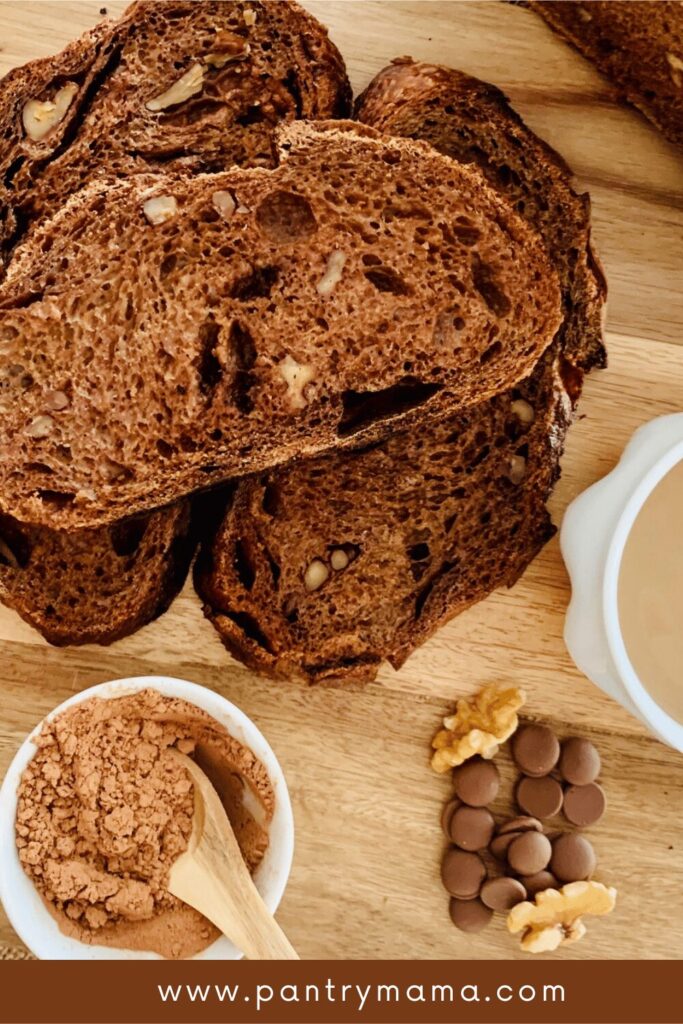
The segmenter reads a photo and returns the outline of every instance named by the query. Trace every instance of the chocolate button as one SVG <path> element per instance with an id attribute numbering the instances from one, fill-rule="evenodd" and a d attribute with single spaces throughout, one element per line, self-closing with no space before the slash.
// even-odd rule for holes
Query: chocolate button
<path id="1" fill-rule="evenodd" d="M 496 836 L 491 843 L 489 849 L 493 856 L 500 860 L 505 860 L 507 856 L 507 851 L 510 845 L 523 832 L 510 832 Z"/>
<path id="2" fill-rule="evenodd" d="M 552 730 L 545 726 L 537 725 L 529 725 L 517 731 L 512 739 L 512 755 L 520 770 L 526 775 L 533 777 L 539 777 L 548 774 L 556 765 L 561 752 L 559 742 Z"/>
<path id="3" fill-rule="evenodd" d="M 526 816 L 520 816 L 509 819 L 498 827 L 498 835 L 503 835 L 510 832 L 516 832 L 532 830 L 543 832 L 543 826 L 541 822 L 534 817 Z"/>
<path id="4" fill-rule="evenodd" d="M 536 831 L 528 831 L 517 837 L 510 845 L 507 852 L 508 865 L 519 875 L 532 875 L 546 868 L 551 858 L 552 848 L 550 842 L 546 836 Z"/>
<path id="5" fill-rule="evenodd" d="M 455 812 L 461 805 L 461 801 L 455 797 L 454 797 L 444 805 L 441 816 L 441 826 L 446 838 L 450 839 L 450 827 L 452 818 Z"/>
<path id="6" fill-rule="evenodd" d="M 564 795 L 564 814 L 570 822 L 580 827 L 587 827 L 598 821 L 604 813 L 606 802 L 604 791 L 599 784 L 593 782 L 586 785 L 568 787 Z"/>
<path id="7" fill-rule="evenodd" d="M 494 800 L 498 792 L 500 782 L 498 770 L 492 762 L 483 760 L 479 758 L 473 758 L 457 768 L 453 774 L 455 794 L 465 803 L 474 807 L 485 806 Z"/>
<path id="8" fill-rule="evenodd" d="M 503 912 L 509 911 L 512 907 L 526 899 L 526 891 L 523 885 L 515 879 L 508 877 L 499 877 L 486 881 L 481 889 L 480 898 L 483 903 L 494 911 Z"/>
<path id="9" fill-rule="evenodd" d="M 452 922 L 460 931 L 473 933 L 483 930 L 490 922 L 494 913 L 478 899 L 462 900 L 451 898 L 449 909 Z"/>
<path id="10" fill-rule="evenodd" d="M 480 857 L 475 853 L 467 852 L 454 848 L 449 848 L 443 857 L 441 869 L 441 875 L 444 886 L 451 895 L 461 900 L 469 900 L 478 896 L 481 886 L 486 876 L 486 868 Z"/>
<path id="11" fill-rule="evenodd" d="M 546 869 L 533 875 L 521 876 L 520 880 L 525 889 L 528 896 L 531 900 L 539 892 L 551 888 L 556 889 L 558 886 L 558 882 L 554 875 Z"/>
<path id="12" fill-rule="evenodd" d="M 575 833 L 563 833 L 552 843 L 552 855 L 550 863 L 550 869 L 557 879 L 564 883 L 588 879 L 594 872 L 596 865 L 596 858 L 594 850 L 590 842 L 582 836 Z"/>
<path id="13" fill-rule="evenodd" d="M 463 850 L 476 851 L 486 848 L 490 843 L 494 832 L 495 824 L 494 818 L 486 808 L 462 805 L 455 812 L 451 820 L 450 837 L 455 844 Z"/>
<path id="14" fill-rule="evenodd" d="M 586 785 L 592 782 L 598 777 L 601 767 L 600 755 L 594 745 L 588 740 L 577 737 L 573 737 L 563 742 L 559 765 L 560 772 L 564 780 L 574 785 Z"/>
<path id="15" fill-rule="evenodd" d="M 534 830 L 539 832 L 543 831 L 542 823 L 535 818 L 523 816 L 518 816 L 505 822 L 498 827 L 498 833 L 495 839 L 490 843 L 490 852 L 497 858 L 502 860 L 506 858 L 507 851 L 512 841 L 524 832 Z"/>
<path id="16" fill-rule="evenodd" d="M 516 796 L 517 802 L 521 809 L 538 818 L 549 818 L 555 816 L 561 809 L 563 802 L 563 791 L 560 783 L 550 776 L 525 777 L 520 780 L 516 790 Z"/>

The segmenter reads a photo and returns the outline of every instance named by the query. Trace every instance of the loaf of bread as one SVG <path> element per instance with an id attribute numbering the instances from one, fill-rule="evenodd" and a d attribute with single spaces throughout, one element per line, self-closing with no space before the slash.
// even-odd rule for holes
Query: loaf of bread
<path id="1" fill-rule="evenodd" d="M 579 194 L 572 187 L 573 174 L 562 157 L 528 128 L 498 88 L 456 70 L 400 58 L 377 75 L 356 102 L 359 119 L 391 134 L 426 140 L 438 150 L 459 161 L 478 166 L 491 184 L 541 233 L 561 282 L 563 311 L 562 354 L 583 372 L 606 364 L 603 337 L 603 310 L 606 294 L 605 277 L 590 245 L 590 200 L 587 193 Z"/>
<path id="2" fill-rule="evenodd" d="M 621 97 L 637 108 L 673 143 L 683 145 L 683 7 L 678 0 L 658 0 L 654 2 L 599 0 L 588 2 L 534 2 L 529 5 L 547 21 L 550 26 L 571 43 L 586 57 L 615 85 Z"/>
<path id="3" fill-rule="evenodd" d="M 389 137 L 353 122 L 292 123 L 278 129 L 279 163 L 274 169 L 240 169 L 196 177 L 138 176 L 113 184 L 94 180 L 39 226 L 15 252 L 0 292 L 0 508 L 21 521 L 63 529 L 92 528 L 167 503 L 213 483 L 304 455 L 368 443 L 422 416 L 459 410 L 509 388 L 529 374 L 561 323 L 559 281 L 540 237 L 486 182 L 479 170 L 458 164 L 421 142 Z"/>
<path id="4" fill-rule="evenodd" d="M 6 515 L 0 515 L 0 598 L 54 645 L 95 643 L 107 644 L 133 632 L 165 611 L 184 583 L 196 544 L 191 522 L 189 501 L 182 501 L 172 507 L 96 530 L 83 530 L 72 534 L 27 526 Z"/>
<path id="5" fill-rule="evenodd" d="M 355 452 L 338 453 L 288 466 L 240 483 L 211 542 L 204 541 L 194 578 L 206 612 L 232 654 L 257 670 L 275 676 L 295 676 L 310 682 L 368 682 L 386 658 L 396 667 L 442 624 L 501 585 L 512 585 L 554 531 L 545 504 L 559 473 L 559 460 L 584 371 L 605 362 L 600 320 L 605 284 L 590 247 L 589 199 L 572 191 L 570 171 L 556 154 L 532 134 L 495 88 L 452 70 L 400 61 L 378 75 L 360 101 L 359 116 L 388 130 L 427 140 L 441 151 L 480 166 L 491 184 L 510 200 L 544 238 L 562 282 L 564 318 L 555 343 L 524 382 L 471 408 Z"/>
<path id="6" fill-rule="evenodd" d="M 207 615 L 231 653 L 253 669 L 274 676 L 317 682 L 364 683 L 373 679 L 385 658 L 397 669 L 414 649 L 445 622 L 501 585 L 512 585 L 554 531 L 545 504 L 555 480 L 571 407 L 561 380 L 558 356 L 554 347 L 542 359 L 531 377 L 513 390 L 458 414 L 352 453 L 335 454 L 308 460 L 241 482 L 212 541 L 204 544 L 195 567 L 195 582 Z"/>
<path id="7" fill-rule="evenodd" d="M 5 260 L 35 220 L 59 210 L 67 197 L 98 176 L 120 177 L 160 171 L 220 171 L 234 163 L 246 166 L 270 166 L 273 162 L 273 128 L 284 119 L 341 117 L 348 114 L 351 94 L 342 58 L 321 24 L 296 3 L 157 0 L 133 4 L 119 22 L 103 21 L 59 54 L 15 69 L 0 82 L 0 260 Z"/>

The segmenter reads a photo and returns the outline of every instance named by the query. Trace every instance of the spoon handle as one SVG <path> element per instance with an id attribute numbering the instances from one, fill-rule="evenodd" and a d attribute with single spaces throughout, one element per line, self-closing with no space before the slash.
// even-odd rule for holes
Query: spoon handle
<path id="1" fill-rule="evenodd" d="M 300 959 L 291 944 L 265 905 L 245 863 L 237 840 L 222 803 L 209 779 L 193 760 L 172 749 L 169 753 L 186 768 L 195 785 L 195 822 L 188 850 L 174 862 L 168 888 L 173 894 L 196 909 L 211 921 L 250 959 Z"/>

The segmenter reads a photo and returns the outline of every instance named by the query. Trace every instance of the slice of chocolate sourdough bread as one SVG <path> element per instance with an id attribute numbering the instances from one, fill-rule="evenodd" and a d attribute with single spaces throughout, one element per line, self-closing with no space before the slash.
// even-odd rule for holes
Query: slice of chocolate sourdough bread
<path id="1" fill-rule="evenodd" d="M 54 645 L 95 643 L 107 644 L 133 632 L 165 611 L 183 585 L 196 545 L 196 538 L 191 528 L 190 503 L 184 500 L 169 508 L 118 523 L 108 528 L 67 533 L 27 526 L 5 515 L 0 515 L 0 598 Z"/>
<path id="2" fill-rule="evenodd" d="M 589 248 L 589 199 L 572 192 L 571 173 L 558 156 L 530 132 L 496 89 L 453 70 L 402 61 L 379 73 L 360 101 L 359 116 L 392 131 L 427 139 L 442 151 L 479 164 L 491 183 L 509 198 L 543 236 L 562 283 L 564 319 L 556 341 L 523 384 L 469 409 L 361 450 L 301 462 L 240 483 L 213 539 L 204 542 L 195 570 L 195 583 L 209 617 L 234 656 L 269 675 L 299 677 L 311 682 L 368 682 L 386 658 L 397 669 L 412 651 L 445 622 L 501 585 L 512 585 L 554 531 L 545 505 L 559 473 L 559 460 L 585 369 L 605 362 L 600 323 L 605 281 Z"/>
<path id="3" fill-rule="evenodd" d="M 558 278 L 540 237 L 487 183 L 477 168 L 460 165 L 421 142 L 386 136 L 355 122 L 299 122 L 278 128 L 279 162 L 274 169 L 240 169 L 193 177 L 137 177 L 113 184 L 94 181 L 36 229 L 15 252 L 0 291 L 0 341 L 5 359 L 0 410 L 0 508 L 22 521 L 64 529 L 102 525 L 236 476 L 305 455 L 372 442 L 424 415 L 445 414 L 501 392 L 527 376 L 553 339 L 561 320 Z"/>
<path id="4" fill-rule="evenodd" d="M 463 163 L 477 165 L 492 186 L 512 204 L 542 236 L 561 281 L 563 311 L 562 352 L 581 371 L 605 365 L 606 355 L 603 340 L 603 312 L 607 289 L 603 271 L 590 245 L 590 200 L 588 194 L 578 194 L 572 186 L 573 174 L 562 157 L 529 129 L 508 102 L 504 94 L 494 86 L 450 68 L 414 62 L 409 58 L 401 58 L 378 74 L 357 101 L 358 119 L 388 133 L 427 141 L 439 151 Z"/>
<path id="5" fill-rule="evenodd" d="M 594 64 L 616 87 L 621 97 L 637 108 L 672 142 L 679 145 L 683 144 L 683 6 L 676 0 L 614 2 L 601 0 L 586 2 L 538 2 L 532 0 L 530 7 L 545 19 L 548 24 Z"/>
<path id="6" fill-rule="evenodd" d="M 59 54 L 13 70 L 0 83 L 0 117 L 4 141 L 0 157 L 0 275 L 16 246 L 39 220 L 59 209 L 77 191 L 94 178 L 126 176 L 170 169 L 192 175 L 235 164 L 270 166 L 273 162 L 273 131 L 279 121 L 310 117 L 328 118 L 348 114 L 351 94 L 342 59 L 322 26 L 296 3 L 177 2 L 135 3 L 119 22 L 103 21 Z M 26 525 L 6 515 L 0 516 L 0 598 L 54 644 L 108 643 L 132 632 L 165 610 L 184 582 L 196 542 L 189 529 L 189 504 L 183 502 L 110 526 L 67 533 Z M 22 390 L 33 386 L 29 374 L 15 363 L 12 372 Z M 57 406 L 69 396 L 57 396 Z"/>
<path id="7" fill-rule="evenodd" d="M 268 674 L 317 682 L 366 682 L 373 679 L 383 659 L 396 667 L 443 623 L 501 585 L 512 585 L 554 531 L 544 505 L 558 474 L 558 459 L 572 410 L 559 373 L 559 359 L 554 347 L 543 356 L 533 375 L 513 390 L 468 410 L 360 450 L 302 461 L 241 482 L 214 538 L 204 543 L 195 567 L 195 582 L 206 613 L 231 653 L 251 667 Z"/>
<path id="8" fill-rule="evenodd" d="M 281 121 L 345 116 L 350 110 L 351 92 L 342 58 L 321 24 L 296 3 L 158 1 L 134 3 L 119 21 L 103 21 L 59 54 L 12 70 L 0 83 L 0 261 L 5 260 L 33 223 L 58 210 L 68 198 L 97 176 L 125 177 L 159 171 L 205 172 L 224 169 L 231 165 L 272 166 L 274 129 Z"/>

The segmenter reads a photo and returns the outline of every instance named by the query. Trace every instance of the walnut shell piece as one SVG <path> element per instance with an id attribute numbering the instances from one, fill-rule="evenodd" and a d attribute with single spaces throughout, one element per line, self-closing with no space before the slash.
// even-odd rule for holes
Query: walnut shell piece
<path id="1" fill-rule="evenodd" d="M 585 915 L 603 916 L 613 911 L 616 901 L 617 890 L 595 881 L 577 881 L 565 885 L 560 889 L 547 889 L 537 893 L 533 902 L 525 901 L 512 908 L 507 918 L 507 929 L 512 934 L 521 933 L 520 946 L 523 951 L 533 953 L 553 951 L 563 944 L 578 941 L 587 932 L 581 918 Z"/>
<path id="2" fill-rule="evenodd" d="M 495 756 L 500 745 L 513 734 L 518 725 L 517 712 L 526 699 L 523 691 L 515 687 L 504 688 L 491 683 L 472 698 L 461 698 L 457 703 L 455 715 L 444 717 L 444 728 L 435 735 L 431 745 L 435 751 L 431 763 L 434 770 L 439 773 L 444 773 L 476 755 L 489 759 Z"/>

